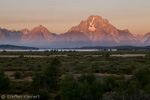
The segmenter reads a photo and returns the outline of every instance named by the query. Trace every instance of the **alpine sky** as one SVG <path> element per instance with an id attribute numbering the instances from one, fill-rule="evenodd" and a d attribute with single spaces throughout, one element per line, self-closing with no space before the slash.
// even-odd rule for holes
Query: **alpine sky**
<path id="1" fill-rule="evenodd" d="M 63 33 L 73 26 L 76 26 L 82 20 L 87 18 L 87 16 L 92 15 L 99 15 L 105 18 L 109 19 L 110 23 L 111 23 L 115 26 L 120 29 L 129 29 L 131 33 L 136 34 L 144 34 L 150 31 L 149 27 L 150 25 L 150 0 L 0 0 L 0 26 L 1 28 L 14 29 L 19 30 L 25 28 L 31 29 L 36 26 L 40 24 L 41 24 L 45 26 L 50 30 L 55 33 Z"/>

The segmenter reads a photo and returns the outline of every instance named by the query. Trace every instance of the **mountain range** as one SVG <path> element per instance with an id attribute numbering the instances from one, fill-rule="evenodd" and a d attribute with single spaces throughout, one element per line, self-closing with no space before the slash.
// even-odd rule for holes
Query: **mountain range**
<path id="1" fill-rule="evenodd" d="M 116 28 L 116 27 L 109 23 L 110 22 L 106 19 L 104 19 L 100 16 L 91 15 L 88 19 L 83 21 L 77 26 L 71 28 L 68 32 L 61 34 L 57 35 L 59 34 L 52 33 L 45 27 L 41 25 L 40 25 L 36 27 L 31 30 L 25 29 L 19 30 L 15 30 L 1 29 L 0 27 L 0 44 L 11 44 L 16 45 L 33 46 L 40 47 L 53 48 L 72 47 L 92 46 L 113 46 L 128 45 L 141 46 L 145 46 L 150 45 L 150 32 L 149 32 L 144 35 L 141 34 L 137 35 L 132 34 L 128 29 L 122 30 Z"/>

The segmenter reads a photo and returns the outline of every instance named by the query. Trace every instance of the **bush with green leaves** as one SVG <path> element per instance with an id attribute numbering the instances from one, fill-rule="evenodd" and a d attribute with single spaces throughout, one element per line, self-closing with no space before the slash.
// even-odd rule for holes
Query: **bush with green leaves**
<path id="1" fill-rule="evenodd" d="M 79 86 L 76 80 L 70 75 L 66 75 L 64 79 L 61 83 L 60 88 L 60 96 L 62 100 L 79 100 L 80 97 L 79 92 Z"/>
<path id="2" fill-rule="evenodd" d="M 21 77 L 21 73 L 18 71 L 14 73 L 15 80 L 16 79 L 20 79 Z"/>
<path id="3" fill-rule="evenodd" d="M 114 90 L 117 86 L 117 82 L 115 77 L 112 75 L 108 76 L 106 76 L 104 80 L 105 85 L 104 83 L 105 87 L 105 91 L 110 92 L 114 91 Z"/>
<path id="4" fill-rule="evenodd" d="M 50 65 L 47 66 L 44 72 L 45 81 L 46 81 L 47 88 L 54 90 L 58 88 L 58 83 L 60 80 L 60 76 L 61 76 L 60 72 L 61 62 L 56 58 L 54 58 L 50 64 Z"/>
<path id="5" fill-rule="evenodd" d="M 138 81 L 142 87 L 147 86 L 145 85 L 150 84 L 150 67 L 142 67 L 138 68 L 137 70 L 135 70 L 134 74 L 133 78 L 134 76 L 134 79 Z"/>
<path id="6" fill-rule="evenodd" d="M 53 93 L 56 92 L 59 88 L 60 76 L 60 72 L 59 67 L 60 69 L 61 65 L 60 61 L 56 58 L 54 58 L 50 64 L 46 67 L 44 71 L 40 72 L 37 71 L 39 70 L 36 70 L 32 79 L 34 80 L 32 82 L 31 85 L 30 93 L 32 94 L 37 93 L 37 91 L 40 91 L 42 90 L 42 92 L 40 92 L 42 97 L 43 99 L 46 94 L 46 98 L 41 100 L 49 100 L 48 98 L 48 94 L 49 96 Z M 46 93 L 44 96 L 44 92 Z M 35 90 L 37 90 L 36 93 Z"/>
<path id="7" fill-rule="evenodd" d="M 69 75 L 65 76 L 65 77 L 61 84 L 60 89 L 60 95 L 62 100 L 102 100 L 104 90 L 103 92 L 103 84 L 101 82 L 97 81 L 94 75 L 90 74 L 86 75 L 83 75 L 79 77 L 79 80 L 74 79 L 73 76 Z"/>
<path id="8" fill-rule="evenodd" d="M 10 89 L 10 82 L 9 78 L 5 75 L 3 70 L 1 68 L 0 70 L 0 93 L 4 93 L 6 91 Z"/>
<path id="9" fill-rule="evenodd" d="M 149 84 L 144 87 L 144 91 L 145 93 L 150 95 L 150 84 Z"/>

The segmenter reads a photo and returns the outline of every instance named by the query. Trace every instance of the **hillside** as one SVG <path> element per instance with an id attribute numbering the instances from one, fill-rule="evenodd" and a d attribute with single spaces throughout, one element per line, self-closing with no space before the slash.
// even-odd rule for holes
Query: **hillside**
<path id="1" fill-rule="evenodd" d="M 0 49 L 2 50 L 6 50 L 4 49 L 9 50 L 38 50 L 40 48 L 32 47 L 21 46 L 11 45 L 0 45 Z"/>

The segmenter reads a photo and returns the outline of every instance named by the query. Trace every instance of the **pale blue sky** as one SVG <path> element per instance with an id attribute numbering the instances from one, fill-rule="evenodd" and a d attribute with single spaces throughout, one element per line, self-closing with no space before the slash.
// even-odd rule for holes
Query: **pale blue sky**
<path id="1" fill-rule="evenodd" d="M 73 26 L 74 26 L 78 25 L 81 21 L 86 19 L 91 15 L 99 15 L 109 20 L 111 24 L 112 24 L 119 29 L 129 29 L 132 33 L 137 34 L 144 34 L 150 31 L 150 0 L 0 0 L 0 27 L 4 28 L 13 29 L 17 29 L 17 30 L 25 28 L 31 29 L 36 26 L 40 24 L 41 24 L 46 27 L 52 32 L 57 33 L 62 33 L 67 31 Z"/>

